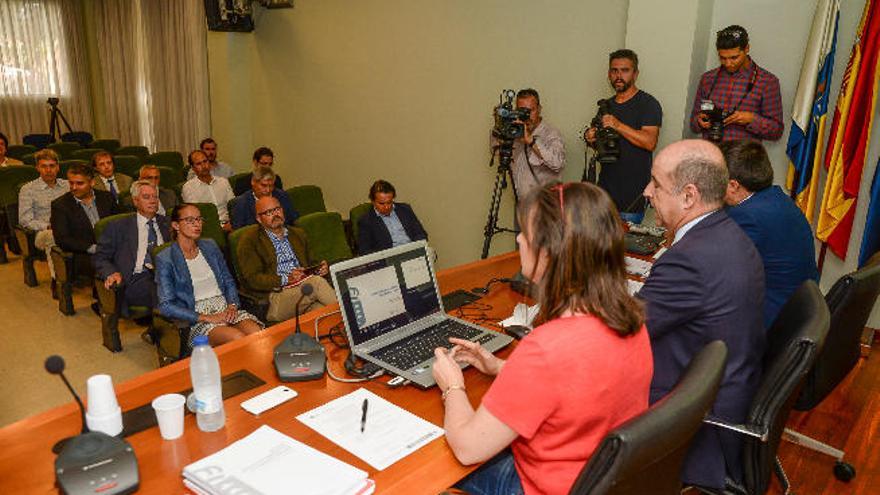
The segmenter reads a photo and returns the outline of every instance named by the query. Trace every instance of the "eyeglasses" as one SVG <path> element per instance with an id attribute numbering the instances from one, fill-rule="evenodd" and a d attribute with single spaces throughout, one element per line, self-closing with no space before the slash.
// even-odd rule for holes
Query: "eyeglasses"
<path id="1" fill-rule="evenodd" d="M 271 215 L 279 212 L 282 211 L 282 207 L 278 206 L 261 212 L 258 212 L 258 215 Z"/>
<path id="2" fill-rule="evenodd" d="M 184 217 L 179 219 L 179 221 L 185 223 L 189 225 L 194 225 L 203 223 L 204 219 L 202 216 L 196 216 L 192 217 Z"/>

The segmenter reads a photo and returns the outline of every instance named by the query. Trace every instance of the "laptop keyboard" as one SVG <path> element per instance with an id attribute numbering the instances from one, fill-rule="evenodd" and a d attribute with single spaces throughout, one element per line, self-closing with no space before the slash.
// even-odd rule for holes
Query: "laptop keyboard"
<path id="1" fill-rule="evenodd" d="M 452 344 L 448 340 L 451 336 L 471 341 L 476 335 L 484 334 L 474 341 L 482 344 L 494 338 L 494 335 L 453 320 L 444 320 L 444 321 L 426 329 L 419 333 L 406 338 L 371 353 L 371 356 L 403 370 L 408 370 L 422 362 L 433 357 L 435 347 L 451 348 Z"/>

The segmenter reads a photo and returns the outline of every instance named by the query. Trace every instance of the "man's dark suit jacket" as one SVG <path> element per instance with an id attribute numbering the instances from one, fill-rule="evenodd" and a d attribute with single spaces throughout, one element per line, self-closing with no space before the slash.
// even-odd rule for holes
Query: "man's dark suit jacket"
<path id="1" fill-rule="evenodd" d="M 773 186 L 756 192 L 740 204 L 727 209 L 727 213 L 745 232 L 755 245 L 763 261 L 766 289 L 764 308 L 764 323 L 766 328 L 770 328 L 782 307 L 793 293 L 804 281 L 811 279 L 818 282 L 819 276 L 816 263 L 814 244 L 812 231 L 804 215 L 779 186 Z"/>
<path id="2" fill-rule="evenodd" d="M 711 415 L 736 423 L 744 420 L 762 374 L 762 359 L 765 348 L 765 333 L 763 322 L 764 279 L 761 259 L 752 242 L 739 226 L 721 209 L 702 219 L 655 262 L 645 283 L 638 296 L 646 302 L 647 327 L 651 340 L 654 362 L 654 375 L 651 386 L 650 403 L 656 402 L 671 390 L 694 355 L 708 343 L 718 338 L 728 346 L 728 361 L 717 397 L 711 411 Z M 704 425 L 689 450 L 682 473 L 684 483 L 722 489 L 726 473 L 738 481 L 742 478 L 741 454 L 742 436 Z"/>
<path id="3" fill-rule="evenodd" d="M 358 222 L 358 254 L 363 255 L 393 247 L 391 236 L 384 222 L 374 208 L 370 208 L 368 212 L 361 217 Z M 427 240 L 427 234 L 409 204 L 394 202 L 394 209 L 404 229 L 411 241 Z"/>
<path id="4" fill-rule="evenodd" d="M 76 253 L 86 253 L 89 247 L 96 243 L 93 228 L 85 212 L 69 191 L 51 202 L 51 212 L 50 221 L 55 243 L 64 250 Z M 95 201 L 100 218 L 121 212 L 113 199 L 112 195 L 108 192 L 93 189 Z"/>
<path id="5" fill-rule="evenodd" d="M 277 273 L 277 254 L 274 245 L 265 230 L 260 225 L 242 233 L 237 246 L 237 254 L 239 265 L 239 274 L 241 285 L 246 289 L 257 292 L 268 293 L 281 285 L 281 278 Z M 301 266 L 305 267 L 310 265 L 314 262 L 308 258 L 308 246 L 305 233 L 301 228 L 287 226 L 288 240 Z"/>
<path id="6" fill-rule="evenodd" d="M 137 262 L 136 256 L 138 247 L 137 213 L 116 221 L 112 221 L 107 225 L 98 241 L 96 252 L 93 259 L 97 276 L 103 279 L 115 272 L 119 272 L 122 276 L 124 285 L 128 282 L 132 275 Z M 161 215 L 156 215 L 155 219 L 165 243 L 171 241 L 170 224 L 167 218 Z"/>

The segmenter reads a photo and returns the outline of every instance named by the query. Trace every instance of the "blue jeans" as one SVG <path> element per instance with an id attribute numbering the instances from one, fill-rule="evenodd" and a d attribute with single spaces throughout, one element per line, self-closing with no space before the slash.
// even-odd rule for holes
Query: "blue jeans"
<path id="1" fill-rule="evenodd" d="M 471 495 L 523 495 L 523 490 L 518 473 L 515 468 L 513 456 L 510 450 L 506 449 L 485 463 L 479 468 L 457 483 L 455 486 Z"/>

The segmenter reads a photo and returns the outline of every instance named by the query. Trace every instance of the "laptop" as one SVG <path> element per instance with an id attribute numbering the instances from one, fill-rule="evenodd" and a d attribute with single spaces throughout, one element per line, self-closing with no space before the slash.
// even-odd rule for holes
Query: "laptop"
<path id="1" fill-rule="evenodd" d="M 330 271 L 351 348 L 355 356 L 370 362 L 423 388 L 429 388 L 435 384 L 431 371 L 434 349 L 441 346 L 449 348 L 448 336 L 455 336 L 477 342 L 493 353 L 509 344 L 513 339 L 509 336 L 483 328 L 470 322 L 447 315 L 444 309 L 428 247 L 425 241 L 417 241 L 332 265 Z"/>

